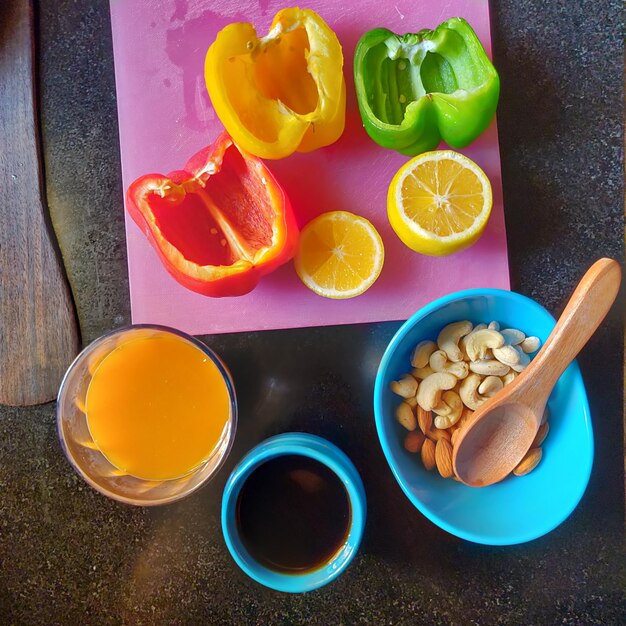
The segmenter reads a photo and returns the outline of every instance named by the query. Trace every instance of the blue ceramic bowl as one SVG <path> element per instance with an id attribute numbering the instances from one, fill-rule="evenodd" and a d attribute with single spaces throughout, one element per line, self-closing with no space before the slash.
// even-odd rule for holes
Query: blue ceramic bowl
<path id="1" fill-rule="evenodd" d="M 229 477 L 223 494 L 221 518 L 224 537 L 229 551 L 241 569 L 252 578 L 263 585 L 279 591 L 294 593 L 306 592 L 320 587 L 330 582 L 345 570 L 354 557 L 360 544 L 366 519 L 366 500 L 364 487 L 358 472 L 348 457 L 335 445 L 320 437 L 305 433 L 286 433 L 269 438 L 250 451 L 240 462 Z M 343 483 L 349 497 L 351 509 L 351 523 L 345 545 L 326 566 L 301 574 L 288 574 L 269 569 L 258 563 L 246 550 L 239 536 L 236 517 L 236 505 L 241 488 L 252 471 L 263 463 L 273 458 L 285 455 L 303 455 L 319 461 L 334 471 Z"/>
<path id="2" fill-rule="evenodd" d="M 415 344 L 424 339 L 435 340 L 441 328 L 452 322 L 467 319 L 475 323 L 497 320 L 504 327 L 514 327 L 545 342 L 556 321 L 543 307 L 523 295 L 496 289 L 474 289 L 450 294 L 427 305 L 405 322 L 390 342 L 380 363 L 375 383 L 374 404 L 376 425 L 382 448 L 397 482 L 416 508 L 435 524 L 458 537 L 482 544 L 505 545 L 526 542 L 546 534 L 564 521 L 576 507 L 587 486 L 593 461 L 593 437 L 587 397 L 578 364 L 572 363 L 558 381 L 548 402 L 550 431 L 543 445 L 543 458 L 535 470 L 523 477 L 509 477 L 500 483 L 484 488 L 473 488 L 424 470 L 419 457 L 405 451 L 402 444 L 404 429 L 394 420 L 394 411 L 399 399 L 389 389 L 389 383 L 411 369 L 410 356 Z"/>

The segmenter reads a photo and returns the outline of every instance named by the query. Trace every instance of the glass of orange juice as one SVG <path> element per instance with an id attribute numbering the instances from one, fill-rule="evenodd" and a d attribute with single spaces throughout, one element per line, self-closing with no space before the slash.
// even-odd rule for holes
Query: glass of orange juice
<path id="1" fill-rule="evenodd" d="M 230 373 L 219 357 L 200 341 L 180 331 L 160 326 L 135 325 L 110 332 L 87 346 L 69 368 L 61 384 L 57 401 L 57 425 L 61 444 L 70 462 L 87 483 L 105 495 L 126 503 L 145 506 L 170 503 L 192 493 L 210 479 L 221 466 L 231 448 L 236 428 L 237 410 L 235 391 Z"/>

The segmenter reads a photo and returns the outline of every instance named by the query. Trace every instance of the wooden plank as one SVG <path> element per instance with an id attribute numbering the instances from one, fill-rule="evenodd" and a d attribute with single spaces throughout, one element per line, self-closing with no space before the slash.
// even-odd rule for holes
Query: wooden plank
<path id="1" fill-rule="evenodd" d="M 79 349 L 79 335 L 71 295 L 57 251 L 44 202 L 35 96 L 33 7 L 31 0 L 7 0 L 0 7 L 0 403 L 14 405 L 38 404 L 54 399 L 63 374 Z"/>

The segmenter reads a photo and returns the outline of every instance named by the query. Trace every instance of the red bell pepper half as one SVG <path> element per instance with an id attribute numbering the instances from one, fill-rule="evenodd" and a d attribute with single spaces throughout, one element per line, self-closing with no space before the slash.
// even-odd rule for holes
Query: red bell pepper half
<path id="1" fill-rule="evenodd" d="M 172 172 L 166 176 L 158 174 L 144 175 L 131 184 L 127 193 L 127 210 L 153 246 L 167 270 L 181 284 L 191 290 L 210 297 L 236 296 L 251 292 L 261 278 L 292 258 L 296 252 L 299 232 L 290 203 L 282 188 L 262 161 L 238 147 L 227 133 L 222 133 L 213 145 L 203 149 L 191 158 L 183 170 Z"/>

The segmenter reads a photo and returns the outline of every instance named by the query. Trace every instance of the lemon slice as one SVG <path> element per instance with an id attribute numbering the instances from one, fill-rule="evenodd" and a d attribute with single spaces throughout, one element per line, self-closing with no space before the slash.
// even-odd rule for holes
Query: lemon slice
<path id="1" fill-rule="evenodd" d="M 489 180 L 481 168 L 470 159 L 459 153 L 448 150 L 425 152 L 410 160 L 398 170 L 390 185 L 387 200 L 388 215 L 391 226 L 403 243 L 416 252 L 436 256 L 447 255 L 472 245 L 482 234 L 489 218 L 492 206 L 492 192 Z"/>
<path id="2" fill-rule="evenodd" d="M 299 248 L 295 258 L 295 269 L 303 284 L 319 295 L 329 298 L 338 299 L 352 298 L 365 292 L 376 280 L 381 272 L 384 260 L 384 248 L 382 240 L 374 226 L 365 218 L 343 211 L 336 211 L 322 214 L 307 224 L 301 233 Z"/>

